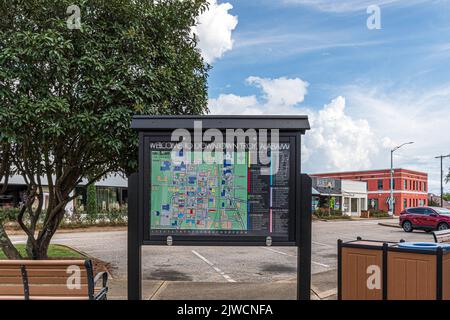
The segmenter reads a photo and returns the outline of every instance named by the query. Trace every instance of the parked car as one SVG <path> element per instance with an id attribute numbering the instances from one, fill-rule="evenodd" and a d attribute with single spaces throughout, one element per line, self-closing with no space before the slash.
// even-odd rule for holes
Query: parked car
<path id="1" fill-rule="evenodd" d="M 399 223 L 405 232 L 411 232 L 415 229 L 430 232 L 434 230 L 446 230 L 450 228 L 450 210 L 445 208 L 435 207 L 416 207 L 412 208 L 408 208 L 400 213 Z"/>

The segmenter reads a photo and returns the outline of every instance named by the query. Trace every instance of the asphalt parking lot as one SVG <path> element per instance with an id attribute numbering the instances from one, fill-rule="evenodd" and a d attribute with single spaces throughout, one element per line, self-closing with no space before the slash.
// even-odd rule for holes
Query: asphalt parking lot
<path id="1" fill-rule="evenodd" d="M 143 252 L 143 280 L 150 280 L 213 282 L 264 282 L 287 281 L 296 280 L 296 261 L 297 249 L 286 247 L 196 247 L 160 246 L 158 247 L 144 247 Z M 405 233 L 402 229 L 378 225 L 378 220 L 364 221 L 337 221 L 329 222 L 317 221 L 313 223 L 312 262 L 312 270 L 313 274 L 336 269 L 337 261 L 337 238 L 345 241 L 354 240 L 358 236 L 367 239 L 398 241 L 402 239 L 409 241 L 433 241 L 432 235 L 419 231 L 411 233 Z M 56 235 L 53 242 L 71 246 L 93 256 L 112 263 L 114 270 L 113 276 L 117 279 L 122 279 L 126 277 L 126 259 L 127 235 L 125 231 L 114 231 L 110 232 L 96 232 L 62 233 Z M 12 239 L 16 242 L 24 242 L 24 237 L 15 235 Z"/>

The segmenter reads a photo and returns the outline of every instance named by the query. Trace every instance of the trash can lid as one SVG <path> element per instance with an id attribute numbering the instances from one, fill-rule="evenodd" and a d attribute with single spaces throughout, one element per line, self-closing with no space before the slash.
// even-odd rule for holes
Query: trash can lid
<path id="1" fill-rule="evenodd" d="M 450 250 L 450 245 L 448 244 L 437 243 L 429 242 L 404 242 L 398 244 L 398 247 L 410 249 L 423 250 L 429 250 L 434 251 L 438 249 L 440 247 L 444 250 Z"/>

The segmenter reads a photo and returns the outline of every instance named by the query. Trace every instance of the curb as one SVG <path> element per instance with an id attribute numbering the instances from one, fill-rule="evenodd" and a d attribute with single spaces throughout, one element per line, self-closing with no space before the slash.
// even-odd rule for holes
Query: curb
<path id="1" fill-rule="evenodd" d="M 77 253 L 84 258 L 88 258 L 89 259 L 93 258 L 93 257 L 86 253 L 72 247 L 67 245 L 55 243 L 54 245 L 66 248 L 71 250 Z"/>
<path id="2" fill-rule="evenodd" d="M 53 244 L 55 245 L 67 248 L 79 254 L 85 259 L 87 259 L 93 261 L 100 261 L 100 262 L 105 264 L 105 269 L 110 279 L 114 279 L 112 272 L 113 271 L 106 267 L 107 264 L 111 265 L 111 263 L 104 261 L 89 254 L 83 251 L 79 250 L 67 245 L 59 244 Z"/>
<path id="3" fill-rule="evenodd" d="M 397 228 L 401 228 L 401 226 L 395 224 L 391 224 L 385 223 L 380 222 L 379 224 L 378 222 L 378 225 L 388 227 Z"/>
<path id="4" fill-rule="evenodd" d="M 318 219 L 314 221 L 329 222 L 338 222 L 347 221 L 352 222 L 369 221 L 375 221 L 384 219 L 388 220 L 389 219 L 390 221 L 390 218 L 348 218 L 346 219 L 339 218 L 335 219 Z"/>

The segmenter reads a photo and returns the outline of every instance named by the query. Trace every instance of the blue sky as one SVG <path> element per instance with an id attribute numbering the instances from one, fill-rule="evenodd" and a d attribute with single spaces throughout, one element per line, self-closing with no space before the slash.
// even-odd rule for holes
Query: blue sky
<path id="1" fill-rule="evenodd" d="M 219 1 L 211 0 L 212 7 L 209 18 L 203 19 L 204 29 L 198 32 L 202 53 L 222 45 L 222 49 L 207 58 L 213 67 L 208 78 L 211 113 L 259 113 L 263 114 L 286 113 L 310 114 L 314 130 L 305 139 L 305 152 L 304 169 L 308 172 L 382 168 L 389 166 L 389 148 L 406 141 L 415 141 L 414 145 L 398 151 L 395 161 L 398 166 L 430 172 L 430 190 L 438 193 L 439 179 L 439 163 L 433 157 L 441 153 L 450 154 L 450 136 L 447 132 L 450 120 L 450 1 L 446 0 L 342 0 L 338 1 L 320 0 L 237 0 Z M 381 11 L 381 30 L 369 30 L 366 23 L 370 15 L 366 12 L 368 5 L 378 5 Z"/>

